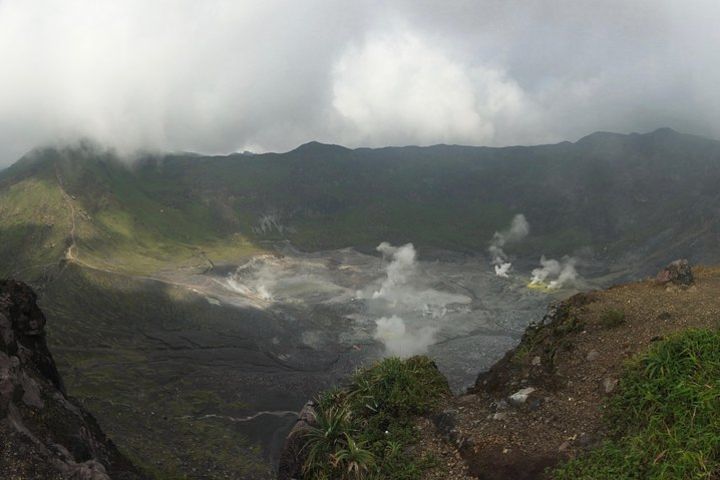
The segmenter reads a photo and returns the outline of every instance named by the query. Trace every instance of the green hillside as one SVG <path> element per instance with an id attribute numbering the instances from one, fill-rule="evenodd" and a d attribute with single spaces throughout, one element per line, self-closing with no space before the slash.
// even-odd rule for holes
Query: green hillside
<path id="1" fill-rule="evenodd" d="M 45 149 L 32 152 L 0 176 L 0 226 L 4 239 L 0 252 L 5 273 L 62 257 L 61 251 L 74 243 L 77 261 L 102 269 L 147 274 L 167 268 L 187 267 L 200 268 L 257 251 L 267 240 L 288 240 L 302 249 L 313 250 L 352 246 L 369 250 L 382 241 L 413 242 L 422 248 L 483 252 L 494 231 L 504 228 L 515 213 L 524 213 L 532 227 L 532 234 L 515 252 L 536 258 L 541 254 L 561 255 L 588 248 L 596 255 L 616 257 L 630 254 L 661 263 L 670 252 L 698 256 L 701 261 L 718 257 L 720 249 L 714 240 L 720 231 L 715 213 L 720 206 L 716 185 L 720 183 L 720 143 L 666 129 L 643 135 L 594 134 L 572 143 L 532 147 L 491 148 L 450 146 L 356 149 L 312 143 L 284 154 L 205 156 L 183 154 L 142 157 L 131 167 L 89 142 L 66 149 Z"/>
<path id="2" fill-rule="evenodd" d="M 0 232 L 4 241 L 0 244 L 1 274 L 17 275 L 25 269 L 50 266 L 63 259 L 98 269 L 138 274 L 151 273 L 163 268 L 194 267 L 209 268 L 208 255 L 218 259 L 243 257 L 257 250 L 241 235 L 222 235 L 212 210 L 206 206 L 189 202 L 178 206 L 166 203 L 147 194 L 143 185 L 129 168 L 112 155 L 101 152 L 90 144 L 70 149 L 46 149 L 33 152 L 13 167 L 0 175 Z"/>

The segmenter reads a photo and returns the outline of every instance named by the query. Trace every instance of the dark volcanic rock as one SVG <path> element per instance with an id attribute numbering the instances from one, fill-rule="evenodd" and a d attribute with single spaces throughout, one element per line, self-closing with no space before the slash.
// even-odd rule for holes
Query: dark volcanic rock
<path id="1" fill-rule="evenodd" d="M 123 456 L 101 430 L 95 419 L 74 400 L 66 396 L 62 381 L 47 345 L 44 330 L 46 319 L 37 305 L 35 292 L 24 283 L 9 280 L 0 282 L 0 478 L 103 480 L 111 479 L 134 480 L 147 478 Z"/>
<path id="2" fill-rule="evenodd" d="M 681 285 L 688 286 L 694 284 L 694 278 L 692 270 L 687 259 L 680 259 L 672 262 L 657 274 L 656 278 L 656 282 L 660 284 L 666 284 L 671 283 L 677 285 Z"/>
<path id="3" fill-rule="evenodd" d="M 313 427 L 316 423 L 315 412 L 315 403 L 312 401 L 308 401 L 300 412 L 296 423 L 286 438 L 280 457 L 277 478 L 279 480 L 289 480 L 301 478 L 301 470 L 305 459 L 305 455 L 303 451 L 305 443 L 305 436 L 309 429 Z"/>

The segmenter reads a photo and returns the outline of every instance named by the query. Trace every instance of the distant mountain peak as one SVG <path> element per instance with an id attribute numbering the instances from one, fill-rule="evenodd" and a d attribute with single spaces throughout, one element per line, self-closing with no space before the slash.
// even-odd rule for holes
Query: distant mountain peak
<path id="1" fill-rule="evenodd" d="M 579 139 L 575 144 L 585 144 L 636 137 L 657 138 L 673 138 L 685 135 L 669 127 L 662 127 L 650 132 L 644 133 L 636 133 L 626 134 L 604 131 L 598 131 L 585 136 Z"/>
<path id="2" fill-rule="evenodd" d="M 661 127 L 647 134 L 647 135 L 656 136 L 661 136 L 666 137 L 683 135 L 681 133 L 669 127 Z"/>
<path id="3" fill-rule="evenodd" d="M 320 153 L 343 152 L 350 151 L 350 149 L 346 147 L 340 145 L 334 144 L 327 144 L 316 141 L 311 141 L 301 145 L 295 149 L 290 152 L 293 153 Z"/>

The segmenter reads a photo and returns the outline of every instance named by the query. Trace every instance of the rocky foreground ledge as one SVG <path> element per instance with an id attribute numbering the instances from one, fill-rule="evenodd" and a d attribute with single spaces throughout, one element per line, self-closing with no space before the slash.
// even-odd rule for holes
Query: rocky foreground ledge
<path id="1" fill-rule="evenodd" d="M 62 381 L 47 345 L 44 330 L 46 319 L 36 303 L 36 295 L 27 284 L 10 280 L 0 280 L 0 478 L 11 480 L 39 479 L 48 480 L 62 479 L 83 480 L 137 480 L 147 478 L 125 458 L 100 429 L 95 419 L 74 400 L 66 395 Z"/>
<path id="2" fill-rule="evenodd" d="M 413 455 L 431 452 L 439 461 L 439 467 L 422 473 L 421 478 L 515 480 L 566 478 L 605 478 L 584 475 L 577 477 L 554 473 L 554 469 L 574 459 L 583 459 L 610 438 L 618 426 L 608 422 L 606 415 L 608 402 L 621 392 L 629 360 L 638 358 L 682 332 L 700 331 L 717 332 L 720 318 L 720 268 L 697 268 L 693 271 L 685 260 L 672 263 L 654 279 L 576 295 L 550 307 L 545 317 L 529 328 L 518 346 L 477 379 L 476 385 L 465 394 L 446 398 L 436 412 L 418 420 L 422 439 L 414 448 Z M 302 432 L 313 425 L 312 407 L 309 403 L 289 438 L 280 471 L 279 479 L 302 478 Z M 662 454 L 650 459 L 650 464 L 668 461 Z"/>

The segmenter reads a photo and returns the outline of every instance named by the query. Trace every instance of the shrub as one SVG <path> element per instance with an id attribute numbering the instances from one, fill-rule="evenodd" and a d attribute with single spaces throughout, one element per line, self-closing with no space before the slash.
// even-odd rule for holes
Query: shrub
<path id="1" fill-rule="evenodd" d="M 420 478 L 423 470 L 432 464 L 432 459 L 415 457 L 405 454 L 405 450 L 416 441 L 417 435 L 414 425 L 415 418 L 433 411 L 443 396 L 450 393 L 446 379 L 441 375 L 432 361 L 426 357 L 415 357 L 408 359 L 388 358 L 378 362 L 368 368 L 359 370 L 354 374 L 347 388 L 327 391 L 317 399 L 316 426 L 308 432 L 305 447 L 307 452 L 304 468 L 305 475 L 311 479 L 375 479 L 410 480 Z"/>
<path id="2" fill-rule="evenodd" d="M 625 323 L 626 319 L 624 311 L 620 310 L 612 309 L 608 309 L 603 312 L 600 319 L 601 324 L 607 328 L 611 328 L 619 326 Z"/>

